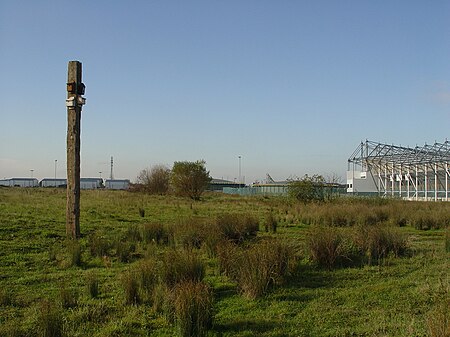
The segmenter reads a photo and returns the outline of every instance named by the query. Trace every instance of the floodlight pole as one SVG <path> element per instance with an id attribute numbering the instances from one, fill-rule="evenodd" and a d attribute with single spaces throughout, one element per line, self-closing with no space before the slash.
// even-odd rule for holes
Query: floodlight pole
<path id="1" fill-rule="evenodd" d="M 80 213 L 80 168 L 81 126 L 81 112 L 84 101 L 83 95 L 85 87 L 82 81 L 82 64 L 78 61 L 69 61 L 68 66 L 67 97 L 66 101 L 68 122 L 67 133 L 67 196 L 66 219 L 66 236 L 71 239 L 76 239 L 80 237 L 80 227 L 79 223 Z"/>
<path id="2" fill-rule="evenodd" d="M 240 155 L 238 156 L 239 162 L 239 189 L 241 186 L 241 157 Z"/>

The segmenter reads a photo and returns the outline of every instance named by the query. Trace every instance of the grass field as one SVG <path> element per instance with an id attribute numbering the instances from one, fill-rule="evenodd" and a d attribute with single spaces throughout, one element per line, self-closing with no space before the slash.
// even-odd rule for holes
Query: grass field
<path id="1" fill-rule="evenodd" d="M 450 203 L 421 203 L 374 199 L 340 199 L 326 204 L 302 204 L 281 198 L 241 197 L 207 193 L 199 203 L 171 196 L 155 196 L 119 191 L 81 191 L 81 238 L 78 244 L 65 240 L 65 189 L 18 189 L 0 188 L 0 336 L 278 336 L 450 336 L 449 316 L 450 298 Z M 266 282 L 256 289 L 251 288 L 267 276 Z M 383 245 L 386 241 L 399 243 L 400 247 Z M 190 326 L 193 317 L 199 326 Z M 316 253 L 329 259 L 321 260 Z"/>

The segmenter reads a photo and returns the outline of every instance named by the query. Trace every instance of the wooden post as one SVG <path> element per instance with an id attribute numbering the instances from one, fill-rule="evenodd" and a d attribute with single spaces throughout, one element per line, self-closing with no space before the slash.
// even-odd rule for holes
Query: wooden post
<path id="1" fill-rule="evenodd" d="M 80 96 L 84 94 L 84 85 L 82 82 L 82 64 L 77 61 L 70 61 L 68 65 L 67 98 L 66 102 L 68 122 L 67 133 L 67 197 L 66 220 L 66 236 L 71 239 L 76 239 L 80 237 L 80 226 L 79 222 L 80 214 L 80 151 L 81 119 L 81 112 L 84 99 Z"/>

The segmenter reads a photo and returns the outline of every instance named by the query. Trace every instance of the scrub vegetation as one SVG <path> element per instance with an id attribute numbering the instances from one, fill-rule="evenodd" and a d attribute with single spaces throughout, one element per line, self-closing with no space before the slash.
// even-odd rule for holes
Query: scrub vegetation
<path id="1" fill-rule="evenodd" d="M 200 201 L 178 196 L 103 190 L 81 191 L 81 240 L 69 242 L 65 236 L 65 190 L 0 188 L 0 336 L 300 336 L 449 336 L 450 271 L 450 203 L 425 203 L 383 199 L 334 198 L 327 201 L 306 201 L 293 198 L 228 196 L 216 193 L 204 193 Z"/>

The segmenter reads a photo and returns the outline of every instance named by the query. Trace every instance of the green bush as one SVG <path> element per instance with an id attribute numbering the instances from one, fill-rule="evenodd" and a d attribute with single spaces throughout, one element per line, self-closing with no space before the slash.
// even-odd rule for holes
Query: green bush
<path id="1" fill-rule="evenodd" d="M 212 292 L 208 286 L 204 283 L 190 280 L 179 283 L 174 289 L 174 305 L 176 322 L 180 336 L 185 337 L 202 337 L 207 335 L 207 331 L 211 328 L 213 317 L 213 299 Z"/>

